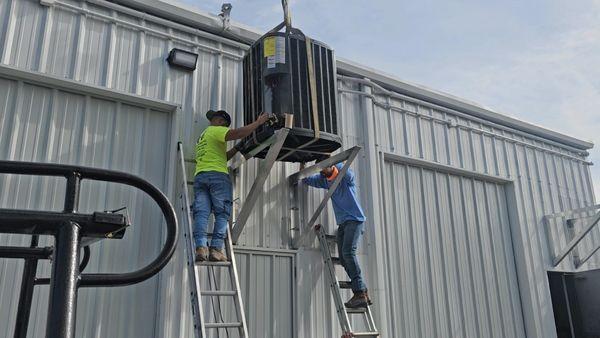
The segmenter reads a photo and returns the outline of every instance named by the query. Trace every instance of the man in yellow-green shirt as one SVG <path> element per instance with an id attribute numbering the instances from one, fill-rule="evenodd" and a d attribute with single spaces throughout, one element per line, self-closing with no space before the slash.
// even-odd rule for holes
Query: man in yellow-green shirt
<path id="1" fill-rule="evenodd" d="M 210 123 L 201 135 L 196 146 L 196 164 L 194 186 L 194 201 L 193 205 L 194 223 L 194 237 L 196 245 L 196 261 L 226 261 L 227 259 L 223 249 L 227 226 L 232 207 L 232 187 L 228 172 L 227 163 L 238 151 L 235 147 L 227 152 L 226 141 L 237 140 L 247 137 L 257 128 L 268 120 L 270 114 L 264 113 L 259 116 L 255 122 L 237 129 L 229 129 L 231 122 L 231 117 L 225 110 L 216 111 L 210 110 L 205 114 Z M 211 213 L 215 214 L 214 228 L 209 250 L 207 236 L 208 220 Z"/>

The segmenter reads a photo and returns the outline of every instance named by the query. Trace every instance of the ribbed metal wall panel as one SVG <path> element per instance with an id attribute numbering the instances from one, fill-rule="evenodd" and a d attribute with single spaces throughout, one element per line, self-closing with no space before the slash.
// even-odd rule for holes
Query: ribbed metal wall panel
<path id="1" fill-rule="evenodd" d="M 107 100 L 43 87 L 21 81 L 0 78 L 0 114 L 2 122 L 0 126 L 1 144 L 0 155 L 2 159 L 78 164 L 127 171 L 144 177 L 162 189 L 166 188 L 167 176 L 167 145 L 170 138 L 171 113 L 160 112 Z M 123 241 L 105 241 L 92 246 L 92 257 L 87 271 L 131 271 L 146 264 L 157 255 L 162 239 L 160 210 L 142 192 L 115 184 L 83 181 L 80 199 L 80 212 L 116 209 L 124 205 L 128 206 L 134 226 L 130 228 Z M 107 289 L 82 289 L 79 295 L 77 336 L 94 337 L 118 336 L 125 334 L 133 336 L 150 336 L 154 334 L 154 325 L 128 325 L 131 321 L 138 322 L 156 318 L 158 277 L 134 287 Z M 0 178 L 0 199 L 1 207 L 62 210 L 65 179 L 33 178 L 13 175 Z M 0 298 L 3 304 L 12 304 L 0 307 L 0 336 L 9 337 L 14 327 L 16 305 L 21 277 L 22 263 L 12 260 L 0 260 Z M 29 336 L 38 337 L 44 334 L 48 289 L 42 286 L 36 289 Z M 28 245 L 28 236 L 0 235 L 2 245 Z M 50 265 L 46 261 L 38 268 L 38 276 L 50 276 Z M 49 238 L 43 238 L 42 245 L 49 245 Z M 130 307 L 131 303 L 138 305 L 134 312 Z M 134 243 L 146 243 L 143 247 Z"/>
<path id="2" fill-rule="evenodd" d="M 516 201 L 518 224 L 512 224 L 517 234 L 513 234 L 513 240 L 520 239 L 520 244 L 523 269 L 528 273 L 522 276 L 520 286 L 526 290 L 520 296 L 528 298 L 522 301 L 531 307 L 532 312 L 527 314 L 528 335 L 550 337 L 556 334 L 553 324 L 552 311 L 546 273 L 550 263 L 548 245 L 542 220 L 544 215 L 565 210 L 594 205 L 594 198 L 590 182 L 588 162 L 577 152 L 524 136 L 518 132 L 467 116 L 462 113 L 393 93 L 382 93 L 370 97 L 364 86 L 346 87 L 340 86 L 342 101 L 348 96 L 363 102 L 342 106 L 342 116 L 361 114 L 366 104 L 372 106 L 376 134 L 368 136 L 377 145 L 378 153 L 395 154 L 432 162 L 513 181 L 514 197 Z M 589 252 L 600 236 L 600 229 L 596 229 L 581 245 L 581 252 Z M 554 230 L 562 235 L 560 242 L 551 244 L 557 247 L 566 247 L 565 228 L 555 224 Z M 591 269 L 599 266 L 600 256 L 596 255 L 581 269 Z M 381 193 L 389 182 L 383 181 L 382 186 L 371 189 L 369 194 Z M 573 267 L 570 262 L 564 262 L 560 268 L 565 271 L 572 271 Z M 382 168 L 384 164 L 378 164 L 375 168 Z M 578 222 L 578 229 L 582 229 L 582 223 Z M 440 269 L 436 265 L 430 269 Z M 429 205 L 435 201 L 426 201 Z"/>
<path id="3" fill-rule="evenodd" d="M 286 253 L 248 248 L 235 250 L 241 288 L 250 337 L 294 337 L 294 316 L 295 293 L 298 286 L 294 283 L 295 255 L 290 252 Z M 182 251 L 178 251 L 172 261 L 163 273 L 164 287 L 160 290 L 163 297 L 157 312 L 161 313 L 161 319 L 154 337 L 193 337 L 191 307 L 187 298 L 189 287 Z M 233 298 L 229 297 L 203 297 L 203 309 L 207 322 L 237 322 Z M 200 283 L 203 290 L 232 290 L 231 280 L 225 269 L 212 267 L 202 269 L 200 276 Z M 216 338 L 226 336 L 226 330 L 207 330 L 207 338 Z M 239 337 L 236 329 L 228 329 L 227 336 L 233 338 Z"/>
<path id="4" fill-rule="evenodd" d="M 383 174 L 384 179 L 385 223 L 381 227 L 386 239 L 386 255 L 383 262 L 388 278 L 385 283 L 388 296 L 391 300 L 389 308 L 385 312 L 390 324 L 388 335 L 399 337 L 525 337 L 508 214 L 504 189 L 502 185 L 390 162 L 385 162 Z"/>
<path id="5" fill-rule="evenodd" d="M 594 204 L 589 167 L 582 155 L 572 149 L 455 111 L 344 79 L 338 83 L 340 131 L 345 149 L 359 144 L 364 148 L 353 167 L 357 174 L 360 198 L 367 207 L 367 232 L 360 251 L 370 289 L 383 308 L 374 307 L 384 333 L 399 332 L 398 319 L 387 318 L 394 300 L 389 289 L 403 265 L 381 270 L 387 248 L 383 243 L 385 215 L 383 207 L 369 202 L 386 191 L 386 178 L 376 176 L 385 169 L 384 153 L 406 156 L 511 180 L 513 184 L 503 192 L 515 200 L 514 220 L 510 221 L 522 303 L 527 312 L 524 325 L 530 337 L 553 337 L 555 333 L 546 276 L 549 261 L 548 246 L 541 221 L 542 215 Z M 112 3 L 59 0 L 47 8 L 32 0 L 0 0 L 0 63 L 151 98 L 165 100 L 182 106 L 177 118 L 178 138 L 184 143 L 189 173 L 193 167 L 195 141 L 207 124 L 204 114 L 208 108 L 224 108 L 233 113 L 235 126 L 242 122 L 241 48 L 205 36 L 158 23 L 150 16 L 123 9 Z M 74 94 L 67 94 L 10 80 L 0 80 L 0 107 L 11 114 L 0 115 L 0 150 L 3 158 L 80 163 L 127 170 L 144 175 L 150 164 L 138 162 L 149 157 L 156 166 L 151 177 L 164 189 L 172 178 L 158 174 L 158 168 L 164 168 L 174 149 L 165 149 L 167 128 L 155 128 L 148 147 L 154 151 L 131 158 L 135 151 L 112 154 L 112 148 L 139 149 L 148 129 L 138 130 L 139 122 L 132 116 L 147 116 L 144 123 L 166 115 L 147 111 L 135 113 L 136 107 L 121 108 Z M 78 324 L 92 336 L 132 336 L 144 330 L 150 318 L 158 318 L 154 336 L 179 337 L 190 329 L 189 307 L 185 292 L 186 282 L 181 273 L 181 257 L 176 256 L 150 293 L 160 305 L 154 314 L 130 314 L 129 308 L 142 304 L 125 296 L 138 297 L 145 287 L 133 287 L 128 291 L 99 290 L 98 295 L 110 298 L 106 304 L 122 299 L 121 311 L 108 306 L 98 307 L 99 298 L 82 289 L 80 304 L 96 306 L 94 315 L 80 316 Z M 240 240 L 240 246 L 288 250 L 293 235 L 285 177 L 298 169 L 297 164 L 276 164 L 254 209 Z M 298 255 L 297 325 L 293 328 L 299 337 L 322 337 L 339 335 L 339 331 L 316 250 L 302 250 Z M 2 202 L 60 208 L 60 201 L 47 206 L 39 202 L 61 191 L 56 181 L 13 179 L 2 190 Z M 256 295 L 247 300 L 248 311 L 267 313 L 259 321 L 273 323 L 285 305 L 260 304 L 265 297 L 287 297 L 289 290 L 265 289 L 263 279 L 247 283 L 244 295 Z M 1 313 L 8 323 L 14 323 L 15 298 L 8 292 L 18 286 L 18 263 L 2 262 Z M 187 49 L 199 54 L 197 70 L 192 73 L 169 68 L 164 60 L 172 47 Z M 45 131 L 46 122 L 35 125 L 22 124 L 18 132 L 12 130 L 23 119 L 33 121 L 61 99 L 71 115 Z M 438 303 L 433 295 L 420 300 L 434 312 L 449 320 L 435 330 L 453 330 L 458 325 L 445 304 L 457 304 L 451 294 Z M 242 168 L 238 181 L 238 193 L 242 200 L 248 192 L 259 167 L 260 160 L 252 160 Z M 308 189 L 301 218 L 306 219 L 325 193 Z M 108 126 L 99 111 L 93 114 L 85 104 L 93 104 L 120 119 L 118 124 Z M 80 141 L 66 141 L 85 133 L 81 126 L 96 123 L 97 133 Z M 33 316 L 43 319 L 47 300 L 37 295 Z M 108 253 L 99 257 L 103 269 L 111 270 L 119 266 Z M 323 224 L 334 225 L 333 212 L 328 207 L 319 220 Z M 132 240 L 132 252 L 151 252 L 146 243 Z M 56 150 L 52 152 L 41 150 L 36 144 L 48 140 Z M 428 273 L 440 272 L 442 261 L 431 261 Z M 554 230 L 561 241 L 552 245 L 565 246 L 564 228 Z M 36 319 L 34 333 L 43 332 L 43 320 Z M 583 269 L 598 267 L 600 259 L 596 256 Z M 582 243 L 583 252 L 591 247 L 591 238 Z M 130 325 L 109 327 L 116 319 Z M 115 126 L 127 127 L 118 134 L 111 133 Z M 573 269 L 568 261 L 559 267 L 564 270 Z M 285 321 L 277 323 L 277 330 L 291 324 Z M 98 148 L 91 153 L 83 150 L 94 145 Z M 600 233 L 595 230 L 593 240 L 600 241 Z M 9 331 L 0 324 L 0 335 Z M 28 101 L 16 94 L 27 93 Z M 17 244 L 28 244 L 20 238 Z"/>

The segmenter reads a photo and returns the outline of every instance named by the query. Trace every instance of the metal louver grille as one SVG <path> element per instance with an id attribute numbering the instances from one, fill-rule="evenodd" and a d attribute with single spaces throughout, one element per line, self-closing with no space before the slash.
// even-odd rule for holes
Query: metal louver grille
<path id="1" fill-rule="evenodd" d="M 243 90 L 244 96 L 244 123 L 249 124 L 255 120 L 259 113 L 263 111 L 262 78 L 262 67 L 261 63 L 262 57 L 262 44 L 256 44 L 250 49 L 248 54 L 244 58 L 243 62 L 244 76 L 244 86 Z"/>
<path id="2" fill-rule="evenodd" d="M 336 93 L 334 59 L 333 50 L 314 42 L 312 44 L 317 96 L 319 124 L 319 131 L 328 133 L 337 134 Z M 290 51 L 291 93 L 292 108 L 295 119 L 294 127 L 314 130 L 312 118 L 311 96 L 308 82 L 306 52 L 306 43 L 296 37 L 290 37 L 288 47 Z M 245 123 L 251 123 L 263 109 L 262 66 L 262 44 L 257 43 L 250 49 L 243 62 L 244 72 L 244 97 Z"/>

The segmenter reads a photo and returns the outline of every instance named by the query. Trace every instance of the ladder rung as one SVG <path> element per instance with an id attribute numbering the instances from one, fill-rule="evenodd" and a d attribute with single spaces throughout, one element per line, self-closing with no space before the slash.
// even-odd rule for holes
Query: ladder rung
<path id="1" fill-rule="evenodd" d="M 337 244 L 337 236 L 335 235 L 325 235 L 326 240 L 335 244 Z"/>
<path id="2" fill-rule="evenodd" d="M 353 337 L 377 337 L 380 335 L 379 332 L 375 331 L 371 332 L 354 332 L 352 333 Z"/>
<path id="3" fill-rule="evenodd" d="M 351 283 L 350 281 L 339 281 L 338 283 L 340 288 L 343 289 L 350 289 L 352 288 Z"/>
<path id="4" fill-rule="evenodd" d="M 203 262 L 196 262 L 195 264 L 198 266 L 213 266 L 226 267 L 231 266 L 231 261 L 223 262 L 205 261 Z"/>
<path id="5" fill-rule="evenodd" d="M 235 291 L 220 291 L 209 290 L 205 291 L 201 291 L 201 295 L 204 296 L 234 296 L 238 293 Z"/>
<path id="6" fill-rule="evenodd" d="M 346 308 L 346 312 L 349 314 L 362 314 L 367 312 L 367 308 Z"/>
<path id="7" fill-rule="evenodd" d="M 332 263 L 337 265 L 341 265 L 341 259 L 338 257 L 331 257 L 332 261 Z"/>
<path id="8" fill-rule="evenodd" d="M 243 323 L 239 322 L 232 322 L 230 323 L 209 323 L 205 324 L 205 328 L 209 329 L 220 328 L 230 328 L 241 327 Z"/>

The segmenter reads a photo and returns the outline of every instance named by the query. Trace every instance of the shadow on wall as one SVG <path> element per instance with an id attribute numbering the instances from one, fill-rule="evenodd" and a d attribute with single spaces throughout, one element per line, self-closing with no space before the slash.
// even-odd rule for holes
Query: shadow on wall
<path id="1" fill-rule="evenodd" d="M 548 274 L 558 338 L 600 338 L 600 269 L 575 273 L 548 272 Z"/>

